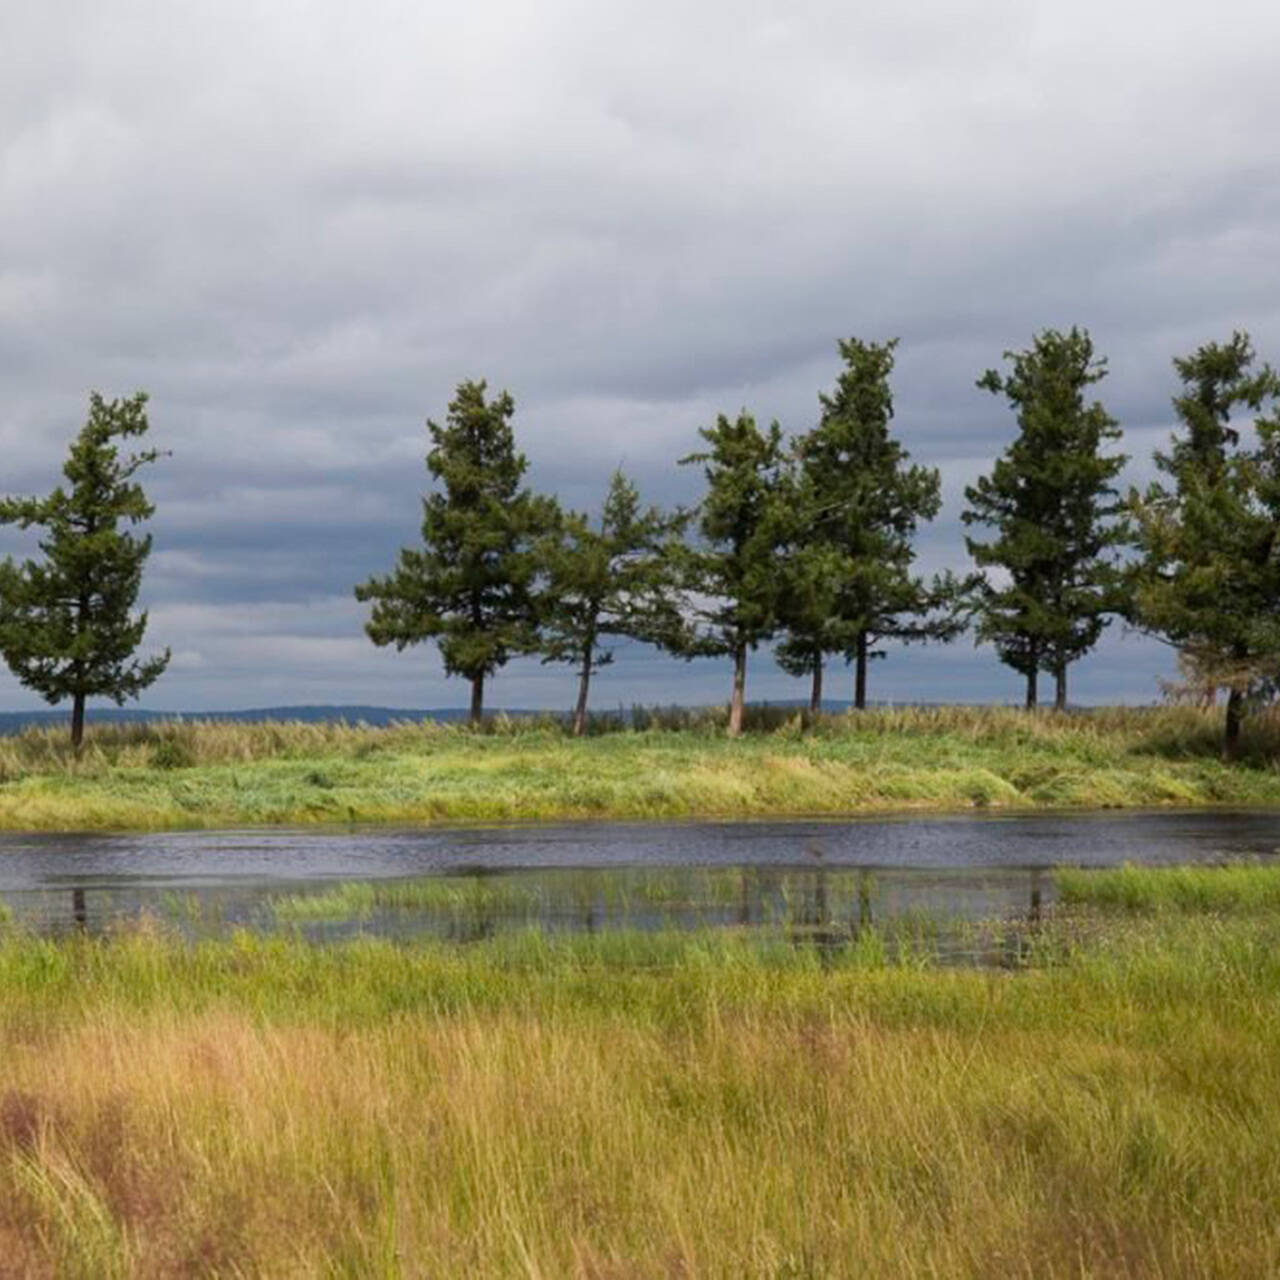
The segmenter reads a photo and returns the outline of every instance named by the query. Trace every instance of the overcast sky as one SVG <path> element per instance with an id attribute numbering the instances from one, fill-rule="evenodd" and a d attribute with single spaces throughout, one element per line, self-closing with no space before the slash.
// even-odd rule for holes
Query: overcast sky
<path id="1" fill-rule="evenodd" d="M 441 421 L 456 382 L 474 376 L 511 390 L 531 485 L 589 509 L 620 462 L 654 502 L 693 500 L 698 478 L 673 466 L 717 412 L 744 407 L 800 432 L 838 371 L 837 337 L 900 338 L 896 429 L 915 459 L 942 468 L 945 509 L 919 541 L 924 568 L 963 567 L 962 490 L 1013 437 L 1008 408 L 972 385 L 980 372 L 1045 326 L 1087 325 L 1112 368 L 1098 392 L 1123 425 L 1134 480 L 1171 430 L 1172 356 L 1245 327 L 1262 355 L 1280 364 L 1280 8 L 1273 1 L 1033 0 L 570 2 L 509 3 L 49 0 L 0 8 L 0 492 L 47 492 L 85 412 L 88 392 L 150 391 L 153 444 L 173 452 L 146 476 L 157 510 L 144 588 L 152 646 L 173 648 L 172 668 L 143 700 L 150 708 L 213 709 L 314 702 L 426 707 L 466 703 L 430 645 L 400 654 L 372 647 L 350 589 L 418 537 L 428 415 Z M 872 670 L 873 698 L 1010 701 L 1019 679 L 968 638 L 945 648 L 897 650 Z M 723 699 L 730 676 L 718 663 L 685 664 L 632 647 L 597 681 L 596 704 Z M 1080 701 L 1153 701 L 1167 651 L 1117 628 L 1073 674 Z M 571 673 L 524 660 L 505 669 L 489 690 L 496 706 L 568 706 Z M 802 696 L 761 651 L 749 673 L 750 698 Z M 0 709 L 35 708 L 39 700 L 2 672 Z"/>

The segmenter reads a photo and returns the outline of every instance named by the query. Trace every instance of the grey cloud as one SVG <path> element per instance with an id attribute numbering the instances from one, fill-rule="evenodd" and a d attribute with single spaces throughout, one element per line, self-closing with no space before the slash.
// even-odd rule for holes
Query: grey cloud
<path id="1" fill-rule="evenodd" d="M 673 465 L 717 412 L 747 408 L 802 431 L 836 372 L 836 336 L 900 337 L 896 420 L 915 459 L 942 467 L 947 507 L 921 540 L 922 565 L 962 567 L 961 491 L 1013 434 L 1006 407 L 972 388 L 976 375 L 1046 325 L 1087 324 L 1113 370 L 1098 392 L 1125 425 L 1136 480 L 1170 429 L 1171 356 L 1241 326 L 1280 361 L 1280 219 L 1274 5 L 1246 0 L 1220 15 L 1190 3 L 869 3 L 657 3 L 430 6 L 122 1 L 107 7 L 57 0 L 0 14 L 0 488 L 39 492 L 52 482 L 89 390 L 152 390 L 155 443 L 174 452 L 151 472 L 157 553 L 146 584 L 156 640 L 189 655 L 151 696 L 168 705 L 241 705 L 269 687 L 274 700 L 457 701 L 432 651 L 396 657 L 365 643 L 350 584 L 387 567 L 418 526 L 427 416 L 440 420 L 457 380 L 480 375 L 512 390 L 532 483 L 581 508 L 597 504 L 611 467 L 623 462 L 652 501 L 692 501 L 699 477 Z M 876 686 L 942 697 L 960 687 L 998 698 L 1010 682 L 989 653 L 959 646 L 908 651 L 878 666 Z M 628 652 L 602 680 L 601 701 L 678 690 L 693 701 L 720 697 L 720 669 Z M 1112 637 L 1078 671 L 1081 696 L 1147 698 L 1166 654 L 1135 638 Z M 548 696 L 564 673 L 521 662 L 504 673 L 494 693 L 513 702 Z M 798 688 L 761 659 L 752 673 L 753 695 Z M 0 675 L 0 703 L 23 706 L 30 697 Z"/>

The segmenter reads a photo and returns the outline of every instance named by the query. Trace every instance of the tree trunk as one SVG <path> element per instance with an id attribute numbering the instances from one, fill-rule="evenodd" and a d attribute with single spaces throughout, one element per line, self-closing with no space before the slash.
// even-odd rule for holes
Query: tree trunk
<path id="1" fill-rule="evenodd" d="M 872 899 L 872 883 L 870 871 L 864 868 L 858 874 L 859 928 L 870 926 L 873 922 Z"/>
<path id="2" fill-rule="evenodd" d="M 482 722 L 483 714 L 483 698 L 484 674 L 480 673 L 472 678 L 471 685 L 471 700 L 469 722 L 473 727 L 477 726 Z"/>
<path id="3" fill-rule="evenodd" d="M 73 697 L 73 705 L 71 725 L 71 742 L 74 751 L 79 754 L 83 740 L 85 720 L 85 695 L 77 692 Z"/>
<path id="4" fill-rule="evenodd" d="M 1222 755 L 1224 760 L 1230 762 L 1237 760 L 1239 756 L 1241 727 L 1243 719 L 1243 695 L 1238 689 L 1231 689 L 1228 694 Z"/>
<path id="5" fill-rule="evenodd" d="M 855 661 L 855 688 L 854 705 L 857 710 L 864 710 L 866 706 L 868 655 L 868 633 L 864 630 L 858 633 Z"/>
<path id="6" fill-rule="evenodd" d="M 1056 661 L 1055 672 L 1055 712 L 1065 712 L 1067 708 L 1067 670 L 1065 662 L 1060 659 Z"/>
<path id="7" fill-rule="evenodd" d="M 589 689 L 593 651 L 593 644 L 589 639 L 584 645 L 582 665 L 580 671 L 578 695 L 574 716 L 572 734 L 576 737 L 582 737 L 586 731 Z"/>
<path id="8" fill-rule="evenodd" d="M 815 716 L 821 712 L 823 682 L 823 654 L 819 652 L 815 654 L 812 672 L 812 683 L 810 703 L 810 710 Z"/>
<path id="9" fill-rule="evenodd" d="M 1026 676 L 1027 685 L 1026 690 L 1025 706 L 1027 710 L 1036 710 L 1038 699 L 1037 683 L 1038 671 L 1033 666 Z"/>
<path id="10" fill-rule="evenodd" d="M 728 729 L 729 736 L 737 736 L 742 732 L 745 702 L 745 685 L 747 658 L 747 647 L 745 643 L 739 643 L 734 652 L 734 675 Z"/>

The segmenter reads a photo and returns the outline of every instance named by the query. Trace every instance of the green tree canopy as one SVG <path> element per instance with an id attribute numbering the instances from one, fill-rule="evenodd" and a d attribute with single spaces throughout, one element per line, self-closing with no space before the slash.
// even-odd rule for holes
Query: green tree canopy
<path id="1" fill-rule="evenodd" d="M 625 637 L 668 646 L 678 642 L 682 620 L 675 601 L 676 563 L 670 545 L 686 519 L 682 514 L 667 515 L 655 507 L 642 508 L 636 486 L 619 471 L 612 476 L 597 530 L 583 514 L 568 512 L 545 549 L 547 576 L 541 635 L 543 661 L 571 662 L 578 666 L 579 680 L 573 727 L 576 736 L 585 732 L 591 675 L 612 661 L 612 650 L 602 647 L 602 640 Z"/>
<path id="2" fill-rule="evenodd" d="M 1229 449 L 1239 444 L 1240 433 L 1231 423 L 1232 414 L 1239 406 L 1258 413 L 1267 399 L 1277 394 L 1277 375 L 1268 364 L 1250 374 L 1256 356 L 1248 333 L 1236 331 L 1227 343 L 1206 343 L 1189 357 L 1174 357 L 1174 366 L 1184 391 L 1172 400 L 1176 415 L 1186 428 L 1185 436 L 1174 438 L 1172 454 L 1157 454 L 1157 464 L 1171 476 L 1180 468 L 1211 475 L 1223 469 Z"/>
<path id="3" fill-rule="evenodd" d="M 966 545 L 979 566 L 1003 570 L 1004 583 L 985 581 L 976 594 L 979 641 L 993 641 L 1001 660 L 1027 678 L 1027 707 L 1037 704 L 1037 674 L 1043 669 L 1055 675 L 1057 708 L 1067 706 L 1067 667 L 1096 644 L 1109 616 L 1122 608 L 1121 575 L 1115 551 L 1132 537 L 1113 483 L 1126 461 L 1125 455 L 1103 453 L 1104 446 L 1120 437 L 1118 425 L 1098 401 L 1086 402 L 1087 390 L 1106 375 L 1106 359 L 1096 358 L 1088 331 L 1074 327 L 1067 333 L 1047 329 L 1035 337 L 1031 349 L 1004 354 L 1013 367 L 1006 376 L 989 369 L 976 385 L 995 394 L 1004 394 L 1016 415 L 1020 433 L 987 475 L 965 490 L 969 507 L 961 516 L 966 525 L 984 525 L 996 534 L 989 542 L 966 537 Z"/>
<path id="4" fill-rule="evenodd" d="M 700 542 L 682 552 L 689 626 L 675 647 L 687 656 L 727 655 L 733 658 L 734 672 L 729 721 L 729 734 L 740 734 L 743 722 L 747 653 L 773 636 L 779 627 L 783 585 L 779 565 L 793 524 L 793 505 L 781 430 L 776 421 L 764 432 L 744 409 L 734 421 L 720 414 L 714 427 L 699 430 L 709 448 L 680 460 L 681 465 L 702 463 L 707 487 L 695 519 Z"/>
<path id="5" fill-rule="evenodd" d="M 109 401 L 91 393 L 88 419 L 71 447 L 63 472 L 66 482 L 44 498 L 13 498 L 0 501 L 0 523 L 43 529 L 38 545 L 44 559 L 6 560 L 0 567 L 0 652 L 17 678 L 52 704 L 72 699 L 71 738 L 77 750 L 83 739 L 86 698 L 106 696 L 118 704 L 135 697 L 158 678 L 169 662 L 168 651 L 144 660 L 133 657 L 146 631 L 147 613 L 134 613 L 143 565 L 152 547 L 151 537 L 128 531 L 152 515 L 154 508 L 134 478 L 139 469 L 159 457 L 155 449 L 122 456 L 116 441 L 142 437 L 148 429 L 146 393 Z"/>
<path id="6" fill-rule="evenodd" d="M 1156 454 L 1157 466 L 1171 481 L 1131 495 L 1143 559 L 1136 572 L 1135 615 L 1140 624 L 1178 646 L 1191 683 L 1211 692 L 1224 687 L 1228 693 L 1223 748 L 1228 759 L 1237 755 L 1242 720 L 1249 703 L 1274 694 L 1280 671 L 1280 412 L 1255 420 L 1256 442 L 1243 442 L 1231 416 L 1239 407 L 1255 413 L 1280 396 L 1280 376 L 1267 364 L 1252 372 L 1255 354 L 1247 334 L 1236 333 L 1227 344 L 1208 343 L 1174 365 L 1185 390 L 1172 403 L 1185 432 L 1174 438 L 1171 451 Z"/>
<path id="7" fill-rule="evenodd" d="M 795 533 L 786 561 L 783 610 L 786 638 L 777 651 L 778 662 L 791 674 L 812 676 L 811 704 L 816 711 L 821 701 L 824 657 L 841 652 L 855 663 L 854 704 L 865 707 L 868 659 L 883 654 L 873 646 L 885 639 L 917 640 L 950 637 L 960 628 L 946 607 L 957 590 L 949 575 L 927 582 L 911 574 L 913 539 L 920 521 L 933 519 L 940 507 L 940 479 L 937 470 L 911 464 L 906 449 L 889 434 L 894 405 L 890 383 L 897 340 L 871 344 L 855 338 L 838 343 L 845 366 L 831 395 L 822 394 L 819 425 L 793 443 L 797 475 L 793 514 Z"/>
<path id="8" fill-rule="evenodd" d="M 471 722 L 482 718 L 484 681 L 515 655 L 537 651 L 538 643 L 538 601 L 539 541 L 556 525 L 556 503 L 521 486 L 528 460 L 516 450 L 511 424 L 515 402 L 506 391 L 487 402 L 485 381 L 459 383 L 444 426 L 427 421 L 432 447 L 427 456 L 427 469 L 442 488 L 423 498 L 422 548 L 402 548 L 395 570 L 385 577 L 374 577 L 355 588 L 356 599 L 373 604 L 366 632 L 376 645 L 394 644 L 398 650 L 432 638 L 438 641 L 446 672 L 471 681 Z"/>

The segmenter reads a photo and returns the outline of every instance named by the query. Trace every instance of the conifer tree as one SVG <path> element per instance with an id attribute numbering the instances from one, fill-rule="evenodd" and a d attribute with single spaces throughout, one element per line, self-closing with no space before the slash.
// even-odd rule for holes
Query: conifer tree
<path id="1" fill-rule="evenodd" d="M 169 651 L 141 660 L 133 658 L 147 627 L 147 613 L 134 613 L 144 564 L 152 545 L 150 535 L 138 536 L 128 530 L 151 516 L 154 508 L 133 476 L 160 455 L 154 449 L 121 457 L 116 441 L 141 437 L 148 429 L 145 393 L 109 401 L 92 392 L 88 419 L 71 447 L 63 472 L 66 482 L 46 497 L 0 500 L 0 523 L 44 530 L 38 544 L 44 559 L 0 563 L 0 651 L 16 677 L 51 704 L 72 699 L 71 742 L 78 751 L 83 741 L 86 699 L 105 696 L 119 705 L 152 684 L 168 665 Z"/>
<path id="2" fill-rule="evenodd" d="M 1006 376 L 989 369 L 976 385 L 994 394 L 1004 394 L 1018 417 L 1019 435 L 987 476 L 965 490 L 970 506 L 961 517 L 967 525 L 984 525 L 996 533 L 990 542 L 966 538 L 966 545 L 980 567 L 998 566 L 1008 573 L 1008 585 L 983 584 L 977 593 L 978 639 L 994 642 L 1001 660 L 1027 678 L 1026 707 L 1037 705 L 1037 674 L 1043 669 L 1055 675 L 1055 707 L 1066 709 L 1067 667 L 1094 647 L 1109 617 L 1121 608 L 1121 577 L 1113 553 L 1131 537 L 1113 482 L 1127 459 L 1101 450 L 1121 433 L 1100 402 L 1086 403 L 1086 390 L 1106 376 L 1106 359 L 1096 358 L 1088 331 L 1073 327 L 1069 334 L 1049 329 L 1036 336 L 1029 350 L 1004 353 L 1013 368 Z"/>
<path id="3" fill-rule="evenodd" d="M 399 650 L 432 638 L 438 641 L 446 672 L 471 682 L 470 720 L 477 724 L 482 717 L 484 681 L 515 655 L 537 650 L 539 542 L 556 523 L 555 501 L 532 494 L 521 482 L 528 465 L 525 456 L 516 451 L 511 424 L 515 401 L 506 391 L 486 402 L 484 380 L 459 383 L 444 426 L 427 421 L 433 446 L 427 456 L 427 469 L 443 488 L 423 498 L 422 548 L 402 548 L 396 568 L 387 577 L 374 577 L 355 588 L 356 599 L 373 604 L 366 632 L 377 646 L 392 644 Z"/>
<path id="4" fill-rule="evenodd" d="M 1256 443 L 1244 444 L 1231 416 L 1239 407 L 1259 413 L 1267 402 L 1280 398 L 1280 377 L 1268 364 L 1251 373 L 1255 354 L 1247 334 L 1237 332 L 1228 343 L 1210 343 L 1174 363 L 1184 391 L 1172 403 L 1186 433 L 1175 438 L 1171 452 L 1156 454 L 1157 466 L 1173 483 L 1151 485 L 1144 495 L 1131 494 L 1144 559 L 1136 571 L 1136 621 L 1177 645 L 1191 681 L 1209 692 L 1228 691 L 1222 752 L 1229 760 L 1238 754 L 1241 725 L 1249 702 L 1275 693 L 1280 675 L 1280 410 L 1255 421 Z"/>
<path id="5" fill-rule="evenodd" d="M 1157 466 L 1174 476 L 1180 467 L 1188 475 L 1199 473 L 1211 477 L 1224 468 L 1229 449 L 1239 444 L 1241 434 L 1231 423 L 1232 413 L 1239 405 L 1258 413 L 1267 399 L 1280 394 L 1280 376 L 1266 363 L 1255 374 L 1249 371 L 1256 357 L 1249 334 L 1237 331 L 1227 343 L 1205 343 L 1191 357 L 1174 357 L 1174 367 L 1184 391 L 1172 401 L 1176 415 L 1186 427 L 1186 436 L 1174 439 L 1172 455 L 1157 454 Z"/>
<path id="6" fill-rule="evenodd" d="M 611 638 L 631 638 L 658 644 L 674 644 L 682 623 L 674 598 L 676 579 L 670 544 L 684 522 L 683 515 L 666 515 L 655 507 L 642 509 L 636 487 L 618 470 L 612 477 L 597 530 L 585 515 L 569 511 L 546 547 L 546 585 L 540 645 L 545 661 L 573 662 L 578 668 L 578 690 L 572 729 L 576 737 L 585 732 L 591 676 L 612 661 L 612 652 L 601 644 Z"/>
<path id="7" fill-rule="evenodd" d="M 793 443 L 797 470 L 796 535 L 786 561 L 785 640 L 776 652 L 779 662 L 789 673 L 812 677 L 811 707 L 817 711 L 821 701 L 824 657 L 842 652 L 855 666 L 854 706 L 866 707 L 868 659 L 883 655 L 875 646 L 881 640 L 947 639 L 961 629 L 951 606 L 959 588 L 948 574 L 929 583 L 911 574 L 912 540 L 920 521 L 933 519 L 941 505 L 939 472 L 909 462 L 909 454 L 889 433 L 894 408 L 890 382 L 897 339 L 878 344 L 852 339 L 838 343 L 845 366 L 832 393 L 819 396 L 822 410 L 818 426 Z"/>
<path id="8" fill-rule="evenodd" d="M 714 427 L 699 430 L 709 449 L 681 459 L 681 465 L 703 463 L 707 489 L 695 518 L 701 543 L 683 550 L 684 580 L 689 589 L 690 626 L 675 646 L 687 656 L 728 655 L 733 659 L 734 671 L 728 730 L 733 737 L 741 732 L 745 705 L 745 683 L 748 652 L 775 634 L 779 626 L 783 586 L 778 564 L 792 529 L 793 511 L 781 430 L 776 421 L 764 432 L 744 409 L 733 422 L 721 414 Z"/>

